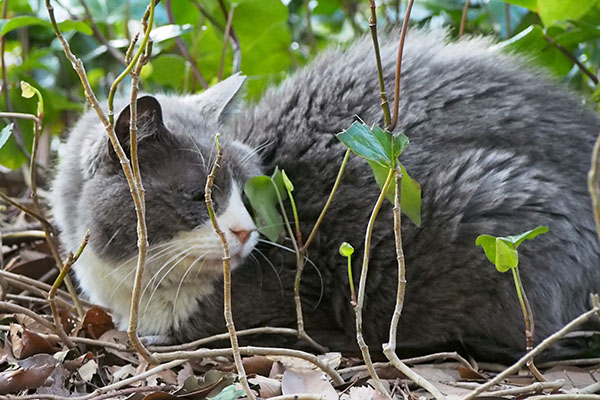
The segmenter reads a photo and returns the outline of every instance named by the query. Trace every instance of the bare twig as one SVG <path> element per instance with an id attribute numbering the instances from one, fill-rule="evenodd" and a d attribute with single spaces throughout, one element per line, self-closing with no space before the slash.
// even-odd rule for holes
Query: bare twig
<path id="1" fill-rule="evenodd" d="M 32 114 L 13 112 L 0 112 L 0 118 L 24 119 L 30 120 L 34 122 L 35 124 L 39 124 L 40 122 L 38 117 Z"/>
<path id="2" fill-rule="evenodd" d="M 236 73 L 240 71 L 242 53 L 241 55 L 240 43 L 238 38 L 232 25 L 230 28 L 230 34 L 225 36 L 229 36 L 233 52 L 233 58 L 232 73 Z M 229 13 L 223 0 L 219 0 L 218 2 L 224 16 L 224 18 L 228 19 Z M 212 17 L 208 17 L 208 13 L 203 12 L 201 7 L 199 7 L 200 12 L 208 18 L 213 24 L 216 20 Z M 222 32 L 226 33 L 224 28 L 220 28 Z M 220 24 L 217 23 L 215 26 L 219 28 Z M 194 1 L 195 5 L 199 2 Z"/>
<path id="3" fill-rule="evenodd" d="M 312 55 L 315 55 L 317 51 L 317 43 L 312 28 L 311 17 L 310 0 L 304 0 L 304 4 L 306 20 L 307 28 L 307 35 Z"/>
<path id="4" fill-rule="evenodd" d="M 414 0 L 409 0 L 406 11 L 402 26 L 400 39 L 399 43 L 397 60 L 396 65 L 395 83 L 394 102 L 394 106 L 392 122 L 390 126 L 386 127 L 387 130 L 391 132 L 395 129 L 398 120 L 399 104 L 399 100 L 400 82 L 401 72 L 402 58 L 406 34 L 408 27 L 409 20 Z"/>
<path id="5" fill-rule="evenodd" d="M 468 11 L 470 0 L 466 0 L 465 3 L 462 13 L 460 26 L 459 29 L 459 39 L 461 39 L 463 35 L 465 26 L 466 24 L 466 19 Z"/>
<path id="6" fill-rule="evenodd" d="M 90 231 L 88 230 L 80 246 L 74 256 L 70 251 L 68 254 L 67 259 L 62 268 L 58 277 L 57 277 L 48 294 L 48 301 L 50 305 L 52 314 L 58 335 L 60 336 L 64 344 L 70 348 L 76 347 L 65 333 L 58 310 L 56 302 L 56 291 L 68 273 L 73 264 L 79 259 L 89 240 Z"/>
<path id="7" fill-rule="evenodd" d="M 363 259 L 358 291 L 357 302 L 354 308 L 355 312 L 357 341 L 369 374 L 373 380 L 376 388 L 379 392 L 387 398 L 391 399 L 390 395 L 382 384 L 372 363 L 368 347 L 364 339 L 362 332 L 362 313 L 365 295 L 370 253 L 371 239 L 375 220 L 389 188 L 391 184 L 395 171 L 391 168 L 369 219 L 365 235 Z"/>
<path id="8" fill-rule="evenodd" d="M 555 395 L 539 395 L 527 397 L 528 400 L 600 400 L 600 395 L 588 394 L 557 394 Z"/>
<path id="9" fill-rule="evenodd" d="M 86 18 L 91 26 L 92 31 L 94 36 L 101 44 L 105 46 L 109 54 L 111 54 L 120 64 L 125 64 L 124 55 L 122 52 L 112 46 L 108 40 L 99 28 L 94 19 L 85 0 L 79 0 L 85 12 Z"/>
<path id="10" fill-rule="evenodd" d="M 54 324 L 46 319 L 45 319 L 36 313 L 26 308 L 16 304 L 4 301 L 0 301 L 0 310 L 17 313 L 23 314 L 31 318 L 37 322 L 41 325 L 50 330 L 56 332 L 56 328 Z"/>
<path id="11" fill-rule="evenodd" d="M 246 347 L 239 347 L 240 355 L 284 356 L 297 358 L 305 360 L 311 363 L 330 376 L 330 377 L 337 386 L 345 382 L 338 373 L 331 366 L 314 355 L 303 351 L 282 348 L 260 347 L 248 346 Z M 153 356 L 157 361 L 164 362 L 179 359 L 187 359 L 185 360 L 222 356 L 232 356 L 232 349 L 202 349 L 194 351 L 184 351 L 161 354 L 154 353 Z"/>
<path id="12" fill-rule="evenodd" d="M 395 190 L 393 214 L 394 216 L 394 230 L 398 269 L 398 277 L 396 303 L 390 326 L 388 343 L 383 345 L 383 350 L 384 354 L 392 364 L 396 368 L 418 385 L 425 389 L 438 400 L 445 400 L 444 395 L 432 384 L 424 378 L 412 370 L 404 363 L 400 360 L 396 354 L 396 348 L 397 328 L 402 310 L 406 284 L 404 255 L 402 246 L 401 229 L 400 183 L 402 175 L 399 165 L 397 166 L 394 172 L 395 184 Z"/>
<path id="13" fill-rule="evenodd" d="M 488 393 L 489 396 L 500 396 L 519 395 L 534 392 L 541 392 L 548 389 L 553 390 L 551 391 L 557 390 L 564 386 L 565 381 L 561 379 L 557 380 L 548 382 L 536 382 L 530 385 L 519 387 L 489 392 Z"/>
<path id="14" fill-rule="evenodd" d="M 369 22 L 370 29 L 375 52 L 378 76 L 381 99 L 381 104 L 384 115 L 384 123 L 386 127 L 390 125 L 391 121 L 389 105 L 385 88 L 384 78 L 377 33 L 376 5 L 374 0 L 370 0 L 370 4 L 371 16 Z"/>
<path id="15" fill-rule="evenodd" d="M 543 351 L 552 344 L 556 342 L 566 334 L 578 326 L 584 323 L 593 315 L 599 312 L 600 308 L 595 307 L 576 318 L 554 334 L 546 338 L 531 351 L 526 354 L 514 364 L 495 377 L 466 396 L 465 396 L 463 400 L 469 400 L 474 398 L 496 384 L 500 382 L 508 376 L 515 373 L 525 365 L 529 359 L 534 357 Z"/>
<path id="16" fill-rule="evenodd" d="M 600 242 L 600 200 L 599 202 L 600 194 L 599 168 L 600 160 L 600 134 L 599 134 L 594 145 L 590 169 L 588 175 L 588 188 L 591 197 L 595 223 L 599 242 Z"/>
<path id="17" fill-rule="evenodd" d="M 220 82 L 223 77 L 224 64 L 226 55 L 227 43 L 229 40 L 231 32 L 234 13 L 235 7 L 233 3 L 232 3 L 231 7 L 227 15 L 226 24 L 224 34 L 224 40 L 219 67 L 217 78 Z"/>
<path id="18" fill-rule="evenodd" d="M 584 65 L 577 57 L 564 47 L 558 43 L 545 32 L 544 33 L 544 37 L 550 44 L 554 46 L 570 60 L 586 75 L 590 78 L 595 85 L 599 85 L 599 80 L 597 76 Z"/>
<path id="19" fill-rule="evenodd" d="M 180 36 L 175 37 L 175 42 L 180 52 L 183 56 L 189 63 L 195 78 L 201 85 L 206 90 L 209 86 L 206 80 L 200 71 L 196 62 L 189 52 L 186 46 Z M 172 11 L 171 0 L 164 0 L 165 8 L 167 12 L 167 16 L 170 24 L 175 24 L 174 16 Z"/>
<path id="20" fill-rule="evenodd" d="M 214 229 L 220 239 L 223 249 L 224 298 L 224 315 L 231 344 L 232 352 L 239 379 L 248 398 L 254 400 L 255 398 L 249 386 L 240 353 L 238 349 L 239 347 L 233 319 L 231 301 L 231 260 L 229 252 L 229 248 L 227 240 L 216 219 L 212 197 L 212 189 L 215 177 L 220 165 L 222 157 L 222 150 L 218 141 L 219 133 L 216 137 L 217 154 L 205 186 L 205 200 L 209 215 Z"/>

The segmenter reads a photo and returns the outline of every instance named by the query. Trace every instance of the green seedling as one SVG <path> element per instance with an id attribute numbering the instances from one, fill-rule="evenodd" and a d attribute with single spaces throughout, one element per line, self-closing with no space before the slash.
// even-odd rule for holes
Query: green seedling
<path id="1" fill-rule="evenodd" d="M 526 344 L 527 352 L 533 348 L 534 326 L 534 320 L 531 308 L 526 295 L 521 279 L 518 267 L 519 262 L 517 248 L 523 241 L 532 239 L 539 235 L 547 232 L 549 227 L 541 226 L 518 235 L 503 237 L 496 237 L 489 235 L 479 235 L 476 240 L 476 245 L 482 247 L 488 260 L 495 265 L 496 269 L 500 272 L 512 271 L 518 298 L 522 308 L 525 325 Z M 531 360 L 526 364 L 537 379 L 543 381 L 544 379 Z"/>
<path id="2" fill-rule="evenodd" d="M 356 299 L 354 286 L 353 279 L 352 267 L 351 262 L 351 258 L 354 252 L 353 246 L 350 243 L 344 242 L 339 246 L 339 254 L 347 258 L 348 268 L 348 275 L 351 294 L 351 303 L 354 307 L 356 304 Z"/>
<path id="3" fill-rule="evenodd" d="M 272 176 L 257 176 L 252 178 L 245 184 L 244 191 L 249 201 L 254 212 L 255 223 L 259 232 L 268 238 L 271 242 L 276 242 L 284 230 L 283 218 L 277 209 L 279 202 L 278 194 L 285 201 L 287 192 L 284 184 L 282 174 L 277 167 Z"/>
<path id="4" fill-rule="evenodd" d="M 21 81 L 20 85 L 21 85 L 22 98 L 23 97 L 28 99 L 34 97 L 32 96 L 37 96 L 38 100 L 37 111 L 37 117 L 41 119 L 43 115 L 44 105 L 43 98 L 41 92 L 37 89 L 25 81 Z"/>
<path id="5" fill-rule="evenodd" d="M 417 226 L 421 226 L 421 187 L 408 173 L 398 160 L 398 158 L 409 143 L 408 137 L 401 133 L 395 135 L 382 129 L 375 124 L 371 129 L 365 123 L 356 121 L 346 130 L 337 134 L 337 138 L 356 154 L 367 160 L 373 172 L 376 181 L 380 188 L 383 187 L 391 170 L 395 170 L 396 166 L 400 166 L 402 177 L 400 185 L 401 189 L 401 195 L 402 212 Z M 386 198 L 393 203 L 394 199 L 395 184 L 392 180 L 386 191 Z"/>

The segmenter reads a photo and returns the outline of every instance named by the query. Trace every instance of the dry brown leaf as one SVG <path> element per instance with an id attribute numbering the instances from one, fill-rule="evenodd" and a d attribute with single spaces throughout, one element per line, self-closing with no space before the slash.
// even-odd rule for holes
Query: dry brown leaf
<path id="1" fill-rule="evenodd" d="M 38 334 L 15 324 L 10 323 L 10 329 L 12 348 L 12 352 L 17 359 L 24 359 L 36 354 L 45 353 L 51 353 L 55 350 L 50 342 Z"/>
<path id="2" fill-rule="evenodd" d="M 82 322 L 82 327 L 86 332 L 88 336 L 94 339 L 98 339 L 100 337 L 105 333 L 111 329 L 115 327 L 111 316 L 103 309 L 99 307 L 95 306 L 89 309 L 86 313 Z"/>
<path id="3" fill-rule="evenodd" d="M 63 364 L 66 368 L 72 371 L 74 371 L 81 367 L 87 360 L 90 360 L 94 358 L 94 354 L 90 352 L 88 352 L 84 354 L 71 360 L 64 360 Z M 67 353 L 71 352 L 73 350 L 69 350 Z M 56 359 L 56 353 L 54 356 L 55 356 Z"/>
<path id="4" fill-rule="evenodd" d="M 37 388 L 44 385 L 49 377 L 58 365 L 58 361 L 54 360 L 54 363 L 45 363 L 33 364 L 29 366 L 15 370 L 8 370 L 0 373 L 0 394 L 16 393 L 22 390 Z"/>
<path id="5" fill-rule="evenodd" d="M 46 326 L 41 324 L 32 318 L 26 315 L 22 314 L 15 314 L 14 317 L 18 324 L 25 328 L 38 333 L 43 334 L 55 334 L 54 330 Z"/>
<path id="6" fill-rule="evenodd" d="M 564 366 L 558 365 L 544 372 L 544 376 L 547 380 L 552 381 L 560 379 L 565 380 L 565 385 L 563 386 L 563 390 L 569 390 L 575 388 L 582 388 L 591 384 L 595 383 L 595 379 L 589 371 L 575 366 Z"/>
<path id="7" fill-rule="evenodd" d="M 193 369 L 190 363 L 186 362 L 187 363 L 182 364 L 182 368 L 177 374 L 177 383 L 179 386 L 183 386 L 186 379 L 190 378 L 195 376 Z"/>
<path id="8" fill-rule="evenodd" d="M 123 331 L 119 331 L 112 329 L 104 333 L 98 340 L 103 341 L 114 343 L 126 345 L 129 340 L 127 332 Z M 121 351 L 110 347 L 105 347 L 105 350 L 109 353 L 123 360 L 137 365 L 139 361 L 138 357 L 134 354 L 130 352 Z"/>
<path id="9" fill-rule="evenodd" d="M 78 370 L 78 372 L 83 381 L 88 382 L 90 382 L 93 376 L 97 373 L 98 367 L 98 365 L 95 360 L 89 360 L 88 362 L 81 366 Z"/>
<path id="10" fill-rule="evenodd" d="M 351 387 L 347 394 L 344 395 L 340 398 L 343 400 L 373 400 L 374 396 L 376 392 L 372 387 L 368 386 L 363 386 L 359 387 Z"/>
<path id="11" fill-rule="evenodd" d="M 123 366 L 110 366 L 106 367 L 110 374 L 111 379 L 111 383 L 114 383 L 120 381 L 136 374 L 136 369 L 132 364 L 127 364 Z"/>
<path id="12" fill-rule="evenodd" d="M 142 400 L 176 400 L 180 399 L 179 397 L 166 393 L 160 392 L 156 392 L 147 395 L 142 398 Z"/>
<path id="13" fill-rule="evenodd" d="M 318 394 L 327 400 L 337 400 L 338 396 L 335 390 L 323 372 L 305 369 L 296 369 L 288 368 L 284 373 L 282 379 L 282 395 L 309 394 Z"/>
<path id="14" fill-rule="evenodd" d="M 459 372 L 460 379 L 465 380 L 467 380 L 486 381 L 487 379 L 485 376 L 474 370 L 465 366 L 461 365 L 460 364 L 457 368 L 458 374 Z"/>
<path id="15" fill-rule="evenodd" d="M 281 388 L 282 384 L 280 380 L 265 377 L 260 375 L 256 376 L 248 379 L 250 384 L 259 386 L 259 396 L 263 398 L 269 398 L 283 394 Z"/>
<path id="16" fill-rule="evenodd" d="M 255 374 L 264 376 L 268 376 L 274 362 L 273 360 L 268 357 L 264 356 L 251 356 L 243 359 L 244 368 L 247 374 Z"/>
<path id="17" fill-rule="evenodd" d="M 281 362 L 277 361 L 275 362 L 274 362 L 268 376 L 270 378 L 278 378 L 280 379 L 284 372 L 285 372 L 286 368 Z"/>

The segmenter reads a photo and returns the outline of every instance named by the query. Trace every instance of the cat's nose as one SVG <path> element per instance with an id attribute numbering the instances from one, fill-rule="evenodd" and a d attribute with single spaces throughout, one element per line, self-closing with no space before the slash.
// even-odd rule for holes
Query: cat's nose
<path id="1" fill-rule="evenodd" d="M 237 229 L 230 229 L 231 233 L 232 233 L 236 236 L 237 236 L 241 243 L 244 244 L 248 241 L 253 230 Z"/>

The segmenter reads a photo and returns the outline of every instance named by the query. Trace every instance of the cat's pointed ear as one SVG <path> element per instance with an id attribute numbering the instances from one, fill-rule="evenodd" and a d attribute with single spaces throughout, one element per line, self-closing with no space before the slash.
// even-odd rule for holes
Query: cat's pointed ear
<path id="1" fill-rule="evenodd" d="M 205 115 L 210 115 L 214 122 L 221 126 L 225 125 L 232 115 L 234 115 L 238 112 L 244 96 L 244 85 L 246 80 L 246 76 L 237 73 L 211 87 L 201 94 L 198 99 Z"/>
<path id="2" fill-rule="evenodd" d="M 152 96 L 144 96 L 137 99 L 137 116 L 138 142 L 149 137 L 153 137 L 162 133 L 168 129 L 163 124 L 162 110 L 160 104 L 156 98 Z M 128 155 L 130 148 L 130 120 L 131 116 L 130 105 L 127 105 L 121 112 L 114 125 L 115 132 L 120 143 L 123 148 Z M 116 155 L 112 147 L 111 143 L 108 143 L 110 155 L 116 159 Z"/>

